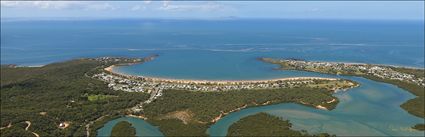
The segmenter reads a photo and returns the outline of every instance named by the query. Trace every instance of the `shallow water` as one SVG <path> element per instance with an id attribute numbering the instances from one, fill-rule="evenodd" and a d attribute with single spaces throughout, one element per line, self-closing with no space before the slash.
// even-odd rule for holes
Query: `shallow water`
<path id="1" fill-rule="evenodd" d="M 230 125 L 242 118 L 251 115 L 261 112 L 265 112 L 274 115 L 289 119 L 292 124 L 294 129 L 301 130 L 306 130 L 310 133 L 327 133 L 334 134 L 338 136 L 357 136 L 361 135 L 366 136 L 420 136 L 425 132 L 415 131 L 410 128 L 413 124 L 423 123 L 423 119 L 410 115 L 398 106 L 414 96 L 407 92 L 392 85 L 376 82 L 362 78 L 350 77 L 343 77 L 359 82 L 361 86 L 347 91 L 335 94 L 341 101 L 335 109 L 330 111 L 316 109 L 293 103 L 256 107 L 245 109 L 225 116 L 209 128 L 208 133 L 213 136 L 225 136 Z"/>
<path id="2" fill-rule="evenodd" d="M 254 58 L 257 54 L 250 56 L 240 56 L 237 54 L 220 54 L 220 57 L 226 58 L 221 61 L 199 52 L 199 56 L 187 57 L 181 56 L 177 53 L 173 54 L 170 53 L 159 57 L 155 60 L 146 63 L 133 66 L 125 66 L 116 68 L 115 71 L 135 75 L 140 75 L 160 77 L 188 79 L 209 79 L 213 80 L 222 79 L 260 79 L 305 76 L 314 76 L 343 78 L 353 80 L 360 83 L 361 86 L 347 91 L 335 94 L 341 101 L 333 111 L 326 111 L 295 104 L 282 104 L 250 108 L 227 115 L 212 126 L 207 132 L 213 136 L 223 136 L 227 134 L 227 130 L 229 126 L 241 118 L 261 112 L 265 112 L 288 119 L 293 123 L 295 129 L 302 130 L 306 130 L 310 133 L 320 133 L 324 132 L 341 136 L 350 136 L 357 135 L 378 136 L 389 135 L 394 136 L 423 135 L 425 132 L 415 131 L 409 128 L 416 124 L 425 122 L 422 119 L 409 114 L 399 107 L 402 103 L 415 97 L 408 92 L 393 85 L 388 84 L 357 77 L 340 76 L 298 71 L 287 71 L 273 70 L 278 66 L 260 62 Z M 198 71 L 201 67 L 205 71 Z M 178 66 L 172 67 L 175 65 L 181 65 L 182 67 Z M 227 69 L 229 72 L 222 72 Z"/>
<path id="3" fill-rule="evenodd" d="M 219 20 L 213 21 L 191 20 L 130 20 L 121 19 L 117 20 L 53 21 L 27 21 L 15 22 L 1 21 L 1 64 L 37 65 L 83 57 L 114 56 L 120 56 L 143 57 L 149 54 L 158 53 L 163 56 L 170 54 L 179 54 L 179 57 L 174 58 L 177 62 L 186 61 L 179 58 L 198 57 L 212 64 L 217 63 L 234 63 L 227 61 L 227 57 L 245 59 L 251 57 L 255 58 L 259 56 L 299 58 L 313 60 L 358 62 L 423 67 L 424 63 L 424 21 L 395 21 L 351 20 L 266 20 Z M 197 66 L 196 62 L 191 61 L 190 66 Z M 184 69 L 181 65 L 173 65 L 179 69 Z M 153 75 L 154 71 L 146 72 Z M 230 70 L 237 69 L 236 65 Z M 230 69 L 222 69 L 226 71 Z"/>
<path id="4" fill-rule="evenodd" d="M 133 117 L 129 117 L 125 116 L 126 117 L 121 117 L 107 122 L 103 127 L 97 130 L 97 136 L 99 137 L 103 137 L 110 136 L 113 128 L 117 123 L 122 121 L 126 121 L 132 124 L 136 131 L 136 136 L 140 137 L 141 136 L 163 136 L 163 135 L 159 130 L 157 127 L 151 125 L 142 119 Z"/>

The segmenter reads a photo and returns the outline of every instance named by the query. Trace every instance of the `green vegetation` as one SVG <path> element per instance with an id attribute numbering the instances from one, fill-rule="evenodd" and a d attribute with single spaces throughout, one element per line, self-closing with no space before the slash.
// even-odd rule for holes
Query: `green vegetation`
<path id="1" fill-rule="evenodd" d="M 42 67 L 2 67 L 0 84 L 1 90 L 1 127 L 6 127 L 10 122 L 13 126 L 1 130 L 1 136 L 18 135 L 29 135 L 33 132 L 43 136 L 87 136 L 86 125 L 90 125 L 89 132 L 90 136 L 96 136 L 95 131 L 108 121 L 118 116 L 128 114 L 128 109 L 148 99 L 150 95 L 143 93 L 134 93 L 110 90 L 102 81 L 91 78 L 92 74 L 99 73 L 105 67 L 123 62 L 113 62 L 101 60 L 81 59 L 51 64 Z M 216 118 L 229 112 L 235 111 L 239 108 L 270 104 L 290 102 L 298 103 L 313 107 L 319 105 L 332 109 L 337 105 L 338 101 L 332 94 L 329 89 L 333 88 L 332 85 L 339 85 L 335 87 L 344 87 L 346 80 L 330 84 L 325 84 L 320 80 L 315 84 L 284 89 L 262 90 L 241 90 L 221 92 L 201 92 L 170 90 L 164 91 L 164 95 L 153 102 L 145 106 L 144 114 L 152 124 L 160 126 L 160 130 L 167 136 L 206 136 L 206 129 Z M 24 126 L 18 126 L 25 121 L 30 121 L 32 124 L 27 132 Z M 62 130 L 58 125 L 64 121 L 71 124 Z M 337 101 L 330 103 L 326 103 L 333 99 Z"/>
<path id="2" fill-rule="evenodd" d="M 241 119 L 229 127 L 228 133 L 227 136 L 302 136 L 306 133 L 303 133 L 299 131 L 291 130 L 291 122 L 290 124 L 288 120 L 282 120 L 281 118 L 267 114 L 268 113 L 260 113 L 258 114 L 249 116 Z"/>
<path id="3" fill-rule="evenodd" d="M 9 128 L 7 128 L 0 130 L 0 135 L 3 137 L 34 137 L 36 136 L 29 131 L 26 131 L 25 129 L 27 126 L 28 125 L 24 122 L 18 122 L 20 123 L 15 123 L 14 125 Z"/>
<path id="4" fill-rule="evenodd" d="M 21 123 L 24 121 L 31 121 L 32 124 L 29 130 L 43 136 L 85 136 L 86 132 L 85 125 L 105 115 L 117 115 L 126 113 L 126 108 L 132 107 L 148 98 L 149 94 L 139 93 L 132 93 L 110 90 L 103 82 L 91 78 L 87 75 L 94 73 L 109 65 L 98 61 L 86 59 L 76 60 L 52 64 L 41 67 L 2 67 L 1 72 L 1 114 L 1 127 L 6 127 L 9 123 L 13 123 L 11 128 L 1 130 L 1 136 L 5 136 L 11 133 L 16 135 L 27 134 L 24 128 L 16 126 L 16 123 Z M 63 130 L 58 127 L 60 122 L 68 121 L 72 124 Z M 87 95 L 104 95 L 95 101 L 91 101 Z M 104 96 L 116 96 L 106 98 Z M 90 135 L 95 135 L 92 131 Z"/>
<path id="5" fill-rule="evenodd" d="M 208 125 L 214 123 L 211 121 L 222 114 L 237 110 L 236 108 L 257 106 L 264 104 L 273 104 L 291 102 L 302 104 L 313 107 L 314 106 L 321 105 L 331 109 L 335 107 L 338 102 L 325 103 L 336 98 L 332 96 L 332 93 L 325 89 L 321 89 L 304 87 L 299 87 L 297 88 L 278 89 L 268 90 L 242 90 L 219 92 L 199 92 L 175 90 L 169 90 L 165 91 L 162 97 L 149 104 L 146 105 L 144 109 L 145 115 L 150 123 L 158 126 L 163 134 L 167 136 L 176 135 L 189 136 L 204 136 Z M 179 131 L 186 131 L 184 132 L 177 132 Z"/>
<path id="6" fill-rule="evenodd" d="M 118 123 L 113 127 L 111 134 L 112 137 L 135 137 L 136 133 L 135 129 L 134 128 L 129 122 L 125 121 L 122 121 Z"/>
<path id="7" fill-rule="evenodd" d="M 166 136 L 197 136 L 199 137 L 204 136 L 208 136 L 206 133 L 208 126 L 207 124 L 201 123 L 192 122 L 188 124 L 184 124 L 181 120 L 175 119 L 160 119 L 154 118 L 156 119 L 148 119 L 147 121 L 153 125 L 155 125 L 159 126 L 161 132 Z"/>
<path id="8" fill-rule="evenodd" d="M 97 136 L 97 129 L 99 129 L 103 127 L 104 125 L 105 124 L 111 120 L 121 117 L 118 114 L 113 116 L 107 115 L 103 116 L 99 118 L 94 121 L 91 122 L 90 126 L 90 130 L 89 132 L 91 133 L 90 136 L 93 137 Z"/>
<path id="9" fill-rule="evenodd" d="M 107 99 L 112 97 L 116 97 L 118 96 L 106 95 L 90 95 L 87 97 L 89 101 L 98 101 Z"/>
<path id="10" fill-rule="evenodd" d="M 308 134 L 304 131 L 299 131 L 293 130 L 291 129 L 292 125 L 290 124 L 288 120 L 284 120 L 279 117 L 273 116 L 263 112 L 257 114 L 249 116 L 246 117 L 241 119 L 229 127 L 228 133 L 227 136 L 294 136 L 298 137 L 303 136 L 331 136 L 328 134 L 324 133 L 317 135 L 310 135 Z"/>

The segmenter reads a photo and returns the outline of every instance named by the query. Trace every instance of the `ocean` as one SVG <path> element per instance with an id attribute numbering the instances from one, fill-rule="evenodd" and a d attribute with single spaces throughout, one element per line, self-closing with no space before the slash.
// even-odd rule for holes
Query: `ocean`
<path id="1" fill-rule="evenodd" d="M 358 62 L 366 63 L 387 64 L 417 67 L 424 67 L 424 21 L 383 21 L 349 20 L 279 20 L 266 19 L 260 20 L 251 19 L 229 20 L 171 20 L 149 19 L 124 19 L 108 20 L 79 20 L 73 21 L 69 20 L 55 21 L 15 21 L 1 20 L 1 64 L 15 64 L 27 66 L 38 65 L 84 57 L 113 56 L 122 56 L 141 57 L 151 54 L 156 54 L 177 62 L 186 61 L 199 64 L 203 59 L 208 64 L 219 66 L 226 66 L 209 62 L 225 59 L 227 61 L 219 63 L 240 63 L 259 56 L 300 58 L 312 60 Z M 191 61 L 191 57 L 201 61 Z M 238 62 L 232 62 L 233 58 L 237 58 Z M 232 68 L 222 68 L 223 70 L 236 69 Z"/>
<path id="2" fill-rule="evenodd" d="M 146 63 L 129 66 L 117 67 L 114 71 L 127 74 L 180 79 L 228 80 L 263 79 L 304 76 L 340 77 L 340 76 L 298 71 L 284 71 L 274 70 L 278 66 L 257 61 L 257 57 L 295 58 L 318 61 L 332 61 L 383 64 L 424 68 L 424 21 L 394 21 L 352 20 L 281 20 L 264 19 L 206 20 L 171 20 L 149 19 L 107 19 L 103 20 L 21 21 L 1 21 L 1 64 L 15 64 L 23 66 L 37 66 L 54 62 L 70 60 L 75 58 L 108 56 L 143 57 L 154 54 L 159 54 L 158 58 Z M 356 77 L 342 77 L 359 82 L 362 86 L 335 95 L 341 101 L 335 110 L 329 111 L 319 110 L 295 104 L 281 104 L 269 106 L 250 108 L 227 115 L 212 126 L 207 132 L 212 135 L 226 135 L 228 126 L 241 118 L 260 112 L 265 112 L 288 119 L 292 122 L 295 129 L 303 129 L 311 133 L 325 132 L 338 135 L 372 135 L 376 136 L 389 135 L 397 136 L 416 135 L 421 135 L 425 133 L 410 130 L 411 125 L 423 123 L 423 119 L 414 116 L 401 109 L 399 105 L 414 96 L 408 92 L 392 85 Z M 120 118 L 143 125 L 136 128 L 139 135 L 160 135 L 148 122 L 133 119 Z M 102 129 L 97 130 L 103 135 L 107 135 L 116 120 L 111 122 Z M 142 131 L 154 131 L 152 134 Z"/>

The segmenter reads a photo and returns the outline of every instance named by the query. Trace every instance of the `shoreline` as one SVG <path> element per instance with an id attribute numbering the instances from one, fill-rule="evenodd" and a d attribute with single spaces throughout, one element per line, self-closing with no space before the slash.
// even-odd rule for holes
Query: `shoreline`
<path id="1" fill-rule="evenodd" d="M 320 62 L 335 63 L 351 65 L 370 65 L 385 66 L 399 68 L 417 69 L 425 70 L 425 66 L 419 67 L 421 66 L 407 66 L 403 65 L 387 64 L 379 64 L 369 63 L 353 62 L 337 61 L 333 61 L 317 60 L 303 60 L 301 61 L 316 62 Z M 292 60 L 294 59 L 282 58 L 265 57 L 260 57 L 257 59 L 267 58 L 283 60 Z"/>
<path id="2" fill-rule="evenodd" d="M 150 81 L 161 82 L 179 83 L 186 84 L 228 84 L 249 83 L 262 83 L 278 81 L 301 80 L 338 80 L 338 78 L 318 77 L 295 77 L 277 78 L 269 79 L 249 80 L 207 80 L 187 79 L 183 79 L 165 78 L 155 77 L 145 76 L 135 75 L 125 74 L 114 71 L 114 68 L 118 65 L 112 65 L 103 69 L 108 72 L 113 74 L 127 77 L 138 78 L 144 78 L 150 80 Z"/>

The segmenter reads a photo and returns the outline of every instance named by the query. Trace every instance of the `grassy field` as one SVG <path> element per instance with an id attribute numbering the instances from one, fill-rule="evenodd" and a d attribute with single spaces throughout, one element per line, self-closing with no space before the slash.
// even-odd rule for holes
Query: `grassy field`
<path id="1" fill-rule="evenodd" d="M 91 101 L 99 101 L 108 99 L 113 97 L 117 97 L 118 96 L 108 95 L 91 95 L 87 96 L 88 100 Z"/>

